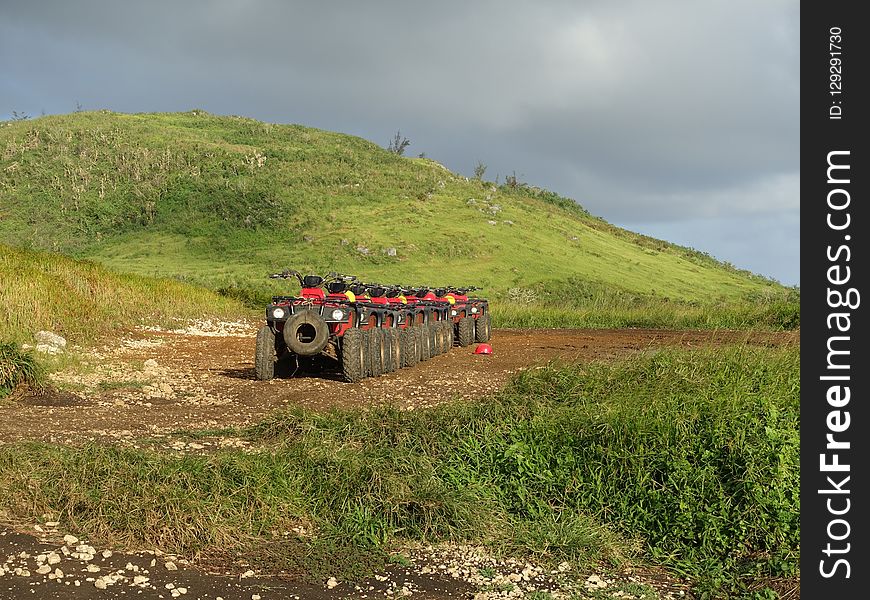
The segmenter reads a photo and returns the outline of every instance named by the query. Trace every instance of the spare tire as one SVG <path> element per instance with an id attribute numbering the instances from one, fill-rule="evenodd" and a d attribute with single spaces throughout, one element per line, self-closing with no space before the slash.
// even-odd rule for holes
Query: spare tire
<path id="1" fill-rule="evenodd" d="M 320 353 L 325 347 L 329 339 L 329 328 L 323 318 L 315 312 L 310 310 L 303 310 L 292 315 L 286 322 L 283 329 L 283 338 L 290 351 L 301 356 L 313 356 Z"/>

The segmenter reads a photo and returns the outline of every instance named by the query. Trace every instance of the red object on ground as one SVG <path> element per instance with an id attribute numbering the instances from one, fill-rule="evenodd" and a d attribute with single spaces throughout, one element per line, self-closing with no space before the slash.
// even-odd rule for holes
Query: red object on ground
<path id="1" fill-rule="evenodd" d="M 476 354 L 492 354 L 493 350 L 491 346 L 485 343 L 480 343 L 476 348 L 474 352 Z"/>

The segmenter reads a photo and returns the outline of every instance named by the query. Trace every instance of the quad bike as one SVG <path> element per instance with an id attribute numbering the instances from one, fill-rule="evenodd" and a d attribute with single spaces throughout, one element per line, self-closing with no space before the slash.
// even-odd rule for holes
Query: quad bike
<path id="1" fill-rule="evenodd" d="M 454 316 L 457 324 L 457 336 L 460 340 L 460 345 L 467 346 L 473 342 L 482 343 L 488 342 L 491 337 L 492 329 L 488 301 L 481 298 L 467 296 L 468 292 L 481 289 L 470 285 L 469 287 L 451 287 L 446 297 L 453 299 L 454 306 L 459 306 Z M 460 326 L 462 330 L 460 336 Z"/>
<path id="2" fill-rule="evenodd" d="M 487 300 L 465 296 L 467 292 L 478 288 L 445 288 L 411 287 L 360 282 L 353 276 L 330 273 L 325 276 L 313 274 L 303 275 L 296 271 L 286 270 L 269 277 L 284 279 L 297 279 L 301 288 L 298 295 L 273 297 L 265 312 L 265 322 L 256 335 L 255 372 L 258 380 L 274 379 L 276 363 L 286 357 L 312 357 L 324 353 L 340 361 L 342 375 L 347 382 L 356 382 L 366 377 L 376 377 L 403 367 L 409 367 L 449 350 L 457 342 L 461 346 L 488 341 L 491 331 Z"/>
<path id="3" fill-rule="evenodd" d="M 425 360 L 446 352 L 452 347 L 451 329 L 448 323 L 447 306 L 440 302 L 428 287 L 399 287 L 402 295 L 413 312 L 413 326 L 418 329 L 418 334 L 421 339 L 420 346 L 420 359 Z"/>
<path id="4" fill-rule="evenodd" d="M 451 323 L 452 337 L 459 346 L 465 347 L 476 341 L 485 342 L 491 338 L 491 322 L 488 307 L 488 300 L 466 296 L 468 292 L 480 288 L 450 286 L 433 289 L 432 293 L 435 302 L 446 306 L 444 313 Z"/>
<path id="5" fill-rule="evenodd" d="M 275 296 L 266 308 L 265 323 L 258 332 L 255 355 L 255 370 L 258 380 L 273 379 L 277 361 L 285 356 L 310 357 L 325 353 L 334 355 L 340 361 L 343 377 L 350 382 L 356 382 L 368 376 L 377 376 L 396 369 L 395 362 L 400 355 L 395 350 L 395 330 L 399 317 L 398 311 L 377 303 L 358 298 L 352 290 L 355 277 L 330 273 L 324 277 L 317 275 L 302 275 L 295 271 L 285 271 L 269 277 L 287 279 L 294 277 L 300 282 L 301 290 L 299 296 Z"/>

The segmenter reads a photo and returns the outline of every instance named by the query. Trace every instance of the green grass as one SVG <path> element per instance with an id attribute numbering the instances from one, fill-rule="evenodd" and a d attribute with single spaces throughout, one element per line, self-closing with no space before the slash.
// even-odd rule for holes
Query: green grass
<path id="1" fill-rule="evenodd" d="M 32 386 L 40 386 L 44 375 L 43 370 L 31 352 L 24 351 L 15 344 L 3 342 L 0 346 L 0 400 L 6 397 L 20 384 L 28 384 Z"/>
<path id="2" fill-rule="evenodd" d="M 592 294 L 555 294 L 533 289 L 513 288 L 503 297 L 495 297 L 492 306 L 493 321 L 496 327 L 525 328 L 625 328 L 722 329 L 761 329 L 788 330 L 800 327 L 800 291 L 792 288 L 761 294 L 750 294 L 743 301 L 696 302 L 617 292 L 603 288 Z M 562 285 L 565 290 L 577 289 L 570 282 Z"/>
<path id="3" fill-rule="evenodd" d="M 714 260 L 704 253 L 619 229 L 589 214 L 571 200 L 528 185 L 499 185 L 458 176 L 432 160 L 400 157 L 360 138 L 296 125 L 275 125 L 238 117 L 218 117 L 198 111 L 170 114 L 121 114 L 104 111 L 42 117 L 31 121 L 0 123 L 0 236 L 11 243 L 91 258 L 121 271 L 153 276 L 176 276 L 217 288 L 266 289 L 265 275 L 287 267 L 303 270 L 340 271 L 387 283 L 481 285 L 491 297 L 505 296 L 510 288 L 547 288 L 570 279 L 616 292 L 700 303 L 743 302 L 749 294 L 783 291 L 779 284 Z M 385 255 L 386 248 L 397 248 L 396 258 Z M 371 249 L 367 257 L 356 249 L 362 246 Z"/>
<path id="4" fill-rule="evenodd" d="M 235 317 L 245 313 L 243 306 L 238 302 L 201 288 L 169 279 L 158 279 L 135 275 L 120 274 L 93 262 L 74 260 L 61 255 L 27 250 L 0 244 L 0 339 L 32 343 L 31 335 L 42 328 L 63 335 L 74 343 L 89 342 L 141 323 L 164 323 L 176 318 Z"/>
<path id="5" fill-rule="evenodd" d="M 227 450 L 208 456 L 181 456 L 93 445 L 73 449 L 39 444 L 17 444 L 0 447 L 0 505 L 14 518 L 34 518 L 47 512 L 58 516 L 75 531 L 114 543 L 152 545 L 187 554 L 223 548 L 267 548 L 271 556 L 302 556 L 314 547 L 320 560 L 338 547 L 342 556 L 380 555 L 393 542 L 451 540 L 484 543 L 500 551 L 585 563 L 625 560 L 640 541 L 646 556 L 694 579 L 698 593 L 741 595 L 760 579 L 795 576 L 799 552 L 799 350 L 736 346 L 706 351 L 662 351 L 612 365 L 554 365 L 518 375 L 504 391 L 471 403 L 454 403 L 427 411 L 404 412 L 388 408 L 318 414 L 297 410 L 275 416 L 248 431 L 247 438 L 265 449 L 255 454 Z M 302 524 L 315 533 L 314 540 L 281 540 L 272 535 Z"/>

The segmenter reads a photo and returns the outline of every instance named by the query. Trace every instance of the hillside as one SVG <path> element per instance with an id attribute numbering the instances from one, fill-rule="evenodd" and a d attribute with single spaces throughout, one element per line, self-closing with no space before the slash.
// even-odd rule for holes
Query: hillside
<path id="1" fill-rule="evenodd" d="M 32 342 L 31 334 L 43 328 L 68 336 L 76 344 L 143 322 L 158 324 L 180 318 L 206 319 L 237 316 L 245 310 L 236 302 L 219 296 L 208 290 L 169 279 L 158 279 L 136 275 L 116 273 L 99 264 L 75 260 L 55 254 L 19 249 L 0 243 L 0 343 L 9 341 Z"/>
<path id="2" fill-rule="evenodd" d="M 179 277 L 215 287 L 263 285 L 266 274 L 284 268 L 345 272 L 384 282 L 480 284 L 493 296 L 505 295 L 510 288 L 528 289 L 570 280 L 583 287 L 697 302 L 730 301 L 781 290 L 778 284 L 718 262 L 702 253 L 622 230 L 586 213 L 578 204 L 548 192 L 520 184 L 501 186 L 456 175 L 430 159 L 400 157 L 360 138 L 294 125 L 275 125 L 237 117 L 219 117 L 195 111 L 172 114 L 127 114 L 87 112 L 0 124 L 0 241 L 92 259 L 124 272 Z"/>

